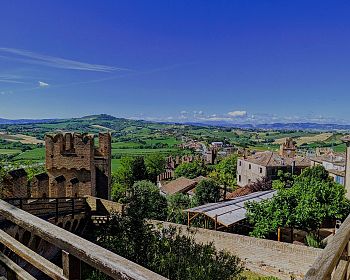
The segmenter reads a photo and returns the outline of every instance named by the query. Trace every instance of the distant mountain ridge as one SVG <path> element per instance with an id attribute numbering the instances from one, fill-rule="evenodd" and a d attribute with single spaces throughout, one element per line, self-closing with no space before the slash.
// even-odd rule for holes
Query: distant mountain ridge
<path id="1" fill-rule="evenodd" d="M 23 124 L 40 123 L 45 123 L 55 121 L 58 119 L 17 119 L 11 120 L 13 119 L 8 119 L 0 118 L 0 124 Z"/>
<path id="2" fill-rule="evenodd" d="M 92 115 L 84 116 L 79 118 L 75 118 L 61 119 L 57 118 L 53 119 L 8 119 L 0 118 L 0 124 L 22 124 L 41 123 L 56 122 L 60 122 L 70 120 L 82 119 L 83 120 L 102 120 L 100 121 L 107 120 L 116 120 L 117 118 L 113 116 L 105 114 L 101 114 L 99 115 Z"/>
<path id="3" fill-rule="evenodd" d="M 225 122 L 203 122 L 199 123 L 193 122 L 187 122 L 186 124 L 190 125 L 201 126 L 210 126 L 221 127 L 232 128 L 247 129 L 270 130 L 298 130 L 321 131 L 350 131 L 350 125 L 344 124 L 327 124 L 307 122 L 303 123 L 281 123 L 259 124 L 236 124 Z"/>
<path id="4" fill-rule="evenodd" d="M 326 124 L 309 122 L 295 123 L 281 123 L 259 124 L 235 124 L 227 122 L 217 122 L 214 121 L 210 122 L 183 122 L 178 124 L 190 125 L 195 126 L 206 126 L 219 127 L 232 128 L 247 129 L 270 130 L 298 130 L 321 131 L 350 131 L 350 124 Z M 32 124 L 44 123 L 61 122 L 72 120 L 85 120 L 98 122 L 109 121 L 130 121 L 144 123 L 156 123 L 152 122 L 143 120 L 133 120 L 125 118 L 119 118 L 106 114 L 99 114 L 97 115 L 90 115 L 78 118 L 57 119 L 8 119 L 0 118 L 0 125 Z M 163 122 L 158 122 L 165 124 L 173 124 L 175 123 Z"/>

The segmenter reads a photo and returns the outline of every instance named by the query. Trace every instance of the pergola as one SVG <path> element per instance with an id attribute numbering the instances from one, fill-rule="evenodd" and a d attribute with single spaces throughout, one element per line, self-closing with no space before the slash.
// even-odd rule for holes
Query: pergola
<path id="1" fill-rule="evenodd" d="M 222 201 L 214 203 L 211 203 L 188 209 L 184 210 L 188 215 L 188 226 L 190 226 L 193 219 L 200 215 L 203 215 L 214 221 L 215 226 L 215 230 L 220 229 L 225 227 L 227 228 L 245 219 L 246 217 L 246 210 L 244 206 L 246 202 L 257 202 L 272 198 L 276 194 L 276 190 L 270 190 L 266 191 L 260 191 L 256 192 L 246 195 L 238 197 L 228 201 Z"/>

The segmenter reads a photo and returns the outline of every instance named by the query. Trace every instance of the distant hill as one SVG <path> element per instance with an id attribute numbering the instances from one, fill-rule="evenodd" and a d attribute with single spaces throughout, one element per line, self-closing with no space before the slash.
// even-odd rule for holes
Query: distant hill
<path id="1" fill-rule="evenodd" d="M 14 119 L 16 120 L 6 119 L 0 118 L 0 124 L 23 124 L 40 123 L 45 123 L 54 121 L 57 119 Z"/>
<path id="2" fill-rule="evenodd" d="M 158 124 L 155 122 L 151 122 L 143 120 L 134 120 L 123 118 L 119 118 L 106 114 L 100 114 L 96 115 L 90 115 L 79 118 L 61 119 L 21 119 L 13 120 L 0 118 L 0 125 L 32 124 L 48 123 L 55 124 L 60 124 L 67 123 L 67 128 L 74 129 L 79 127 L 89 126 L 92 124 L 103 125 L 112 130 L 116 130 L 130 126 L 143 126 L 147 124 Z M 210 122 L 196 122 L 176 123 L 193 126 L 214 127 L 237 128 L 241 129 L 276 130 L 293 130 L 316 131 L 350 131 L 350 125 L 342 124 L 324 124 L 308 122 L 302 123 L 282 123 L 260 124 L 235 124 L 227 122 L 214 121 Z M 175 123 L 158 122 L 159 125 L 172 125 Z"/>
<path id="3" fill-rule="evenodd" d="M 309 123 L 282 123 L 260 124 L 236 124 L 225 122 L 202 122 L 200 123 L 192 122 L 185 123 L 189 125 L 200 126 L 208 126 L 223 127 L 232 128 L 247 129 L 270 130 L 294 130 L 317 131 L 350 131 L 350 125 L 336 124 L 331 124 Z"/>

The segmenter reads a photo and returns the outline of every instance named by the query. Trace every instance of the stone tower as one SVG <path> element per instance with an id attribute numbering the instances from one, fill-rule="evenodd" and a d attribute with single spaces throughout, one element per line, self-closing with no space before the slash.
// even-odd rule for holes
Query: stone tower
<path id="1" fill-rule="evenodd" d="M 46 155 L 46 167 L 49 178 L 49 197 L 68 196 L 66 197 L 89 195 L 96 196 L 101 198 L 110 199 L 111 169 L 111 137 L 109 133 L 99 133 L 99 146 L 95 149 L 94 139 L 94 135 L 71 133 L 59 133 L 55 135 L 48 135 L 45 137 Z"/>
<path id="2" fill-rule="evenodd" d="M 280 146 L 280 151 L 279 155 L 282 157 L 289 158 L 294 158 L 296 155 L 296 148 L 295 143 L 292 138 L 286 138 L 284 144 L 283 142 Z"/>

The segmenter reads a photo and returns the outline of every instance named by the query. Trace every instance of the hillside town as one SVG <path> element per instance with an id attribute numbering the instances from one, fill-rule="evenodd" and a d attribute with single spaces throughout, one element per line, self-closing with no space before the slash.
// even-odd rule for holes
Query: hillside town
<path id="1" fill-rule="evenodd" d="M 276 1 L 266 0 L 236 1 L 218 0 L 88 1 L 2 0 L 0 7 L 0 280 L 326 280 L 350 280 L 350 116 L 349 111 L 350 1 Z"/>
<path id="2" fill-rule="evenodd" d="M 325 204 L 331 206 L 333 202 L 342 209 L 347 206 L 339 205 L 339 201 L 345 201 L 350 189 L 347 178 L 350 163 L 349 156 L 350 152 L 349 137 L 341 138 L 347 148 L 346 153 L 337 153 L 329 149 L 317 149 L 309 155 L 301 156 L 298 152 L 298 148 L 293 138 L 285 138 L 277 151 L 253 151 L 218 142 L 193 144 L 198 142 L 188 139 L 178 146 L 182 149 L 186 146 L 194 154 L 184 155 L 177 155 L 165 157 L 155 154 L 143 157 L 122 158 L 123 163 L 115 174 L 111 172 L 112 149 L 111 132 L 98 133 L 98 145 L 94 144 L 95 135 L 70 132 L 45 135 L 45 169 L 41 168 L 34 173 L 24 166 L 18 169 L 2 170 L 2 199 L 7 207 L 16 207 L 47 221 L 86 239 L 86 230 L 93 231 L 108 226 L 110 220 L 117 212 L 127 214 L 134 200 L 141 199 L 143 215 L 152 223 L 158 224 L 165 228 L 174 227 L 179 230 L 187 228 L 197 229 L 193 236 L 195 242 L 211 241 L 218 250 L 224 249 L 244 260 L 244 268 L 260 275 L 274 276 L 280 279 L 302 279 L 327 243 L 332 244 L 337 231 L 346 217 L 342 212 L 334 216 L 326 216 L 312 222 L 317 224 L 308 225 L 308 218 L 294 225 L 279 221 L 277 225 L 270 224 L 268 231 L 260 229 L 262 223 L 273 223 L 274 216 L 263 218 L 259 205 L 272 205 L 300 184 L 306 196 L 314 191 L 318 192 L 321 190 L 308 190 L 308 185 L 304 181 L 316 180 L 320 184 L 328 184 L 331 192 L 338 192 L 342 188 L 344 197 L 325 197 Z M 5 231 L 23 243 L 19 228 L 8 226 Z M 77 226 L 85 221 L 75 222 L 75 218 L 82 215 L 91 221 L 93 225 Z M 269 251 L 269 260 L 262 255 L 249 253 L 252 243 L 260 253 Z M 50 252 L 54 249 L 44 243 L 42 248 Z M 314 206 L 310 211 L 320 211 L 327 215 L 325 211 Z M 296 208 L 302 201 L 287 206 Z M 287 261 L 282 262 L 278 258 L 282 254 Z M 135 198 L 135 192 L 139 192 L 140 198 Z M 26 243 L 31 244 L 34 234 Z M 44 257 L 50 259 L 50 255 L 45 252 Z M 10 220 L 17 223 L 8 212 Z M 23 252 L 25 260 L 30 258 Z M 313 232 L 317 229 L 317 237 Z"/>

